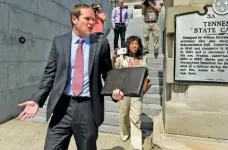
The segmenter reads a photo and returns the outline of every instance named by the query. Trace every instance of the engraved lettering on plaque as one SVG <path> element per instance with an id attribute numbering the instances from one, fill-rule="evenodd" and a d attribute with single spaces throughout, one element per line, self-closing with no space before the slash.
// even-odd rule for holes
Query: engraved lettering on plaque
<path id="1" fill-rule="evenodd" d="M 218 0 L 214 2 L 213 7 L 207 6 L 207 10 L 204 15 L 197 12 L 192 12 L 192 13 L 176 15 L 175 18 L 175 77 L 175 81 L 192 81 L 215 82 L 228 82 L 228 1 Z"/>

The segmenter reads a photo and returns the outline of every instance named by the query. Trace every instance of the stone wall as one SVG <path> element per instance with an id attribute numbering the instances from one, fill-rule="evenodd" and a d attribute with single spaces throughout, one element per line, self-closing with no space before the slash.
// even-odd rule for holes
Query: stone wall
<path id="1" fill-rule="evenodd" d="M 71 8 L 78 3 L 92 4 L 95 1 L 89 0 L 80 0 L 82 1 L 74 0 L 0 0 L 0 67 L 0 113 L 1 111 L 0 120 L 0 124 L 14 117 L 19 113 L 20 109 L 17 104 L 27 100 L 29 100 L 37 85 L 40 82 L 47 59 L 49 55 L 53 37 L 69 31 L 71 30 L 70 15 L 69 13 Z M 111 13 L 110 3 L 106 0 L 96 0 L 95 2 L 98 2 L 102 4 L 104 12 L 108 15 L 107 19 L 104 24 L 105 34 L 110 33 L 111 23 L 110 19 Z M 24 37 L 26 41 L 23 45 L 18 41 L 20 37 Z M 46 111 L 46 104 L 43 109 L 40 109 L 44 116 Z"/>
<path id="2" fill-rule="evenodd" d="M 44 70 L 51 46 L 53 37 L 62 33 L 68 32 L 71 28 L 69 13 L 69 9 L 75 4 L 75 0 L 0 0 L 0 66 L 0 113 L 1 111 L 0 119 L 0 124 L 14 117 L 19 113 L 20 109 L 17 104 L 30 99 L 30 97 L 41 78 Z M 18 40 L 21 36 L 25 38 L 25 43 L 21 44 Z"/>

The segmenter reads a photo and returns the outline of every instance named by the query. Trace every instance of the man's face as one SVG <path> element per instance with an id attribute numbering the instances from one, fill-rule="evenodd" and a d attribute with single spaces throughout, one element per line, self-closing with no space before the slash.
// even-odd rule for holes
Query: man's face
<path id="1" fill-rule="evenodd" d="M 81 14 L 78 19 L 74 16 L 72 16 L 72 22 L 74 23 L 74 27 L 73 27 L 75 31 L 78 35 L 78 36 L 82 37 L 87 36 L 91 34 L 94 26 L 95 20 L 95 16 L 94 12 L 92 8 L 84 8 L 82 9 L 81 10 Z"/>
<path id="2" fill-rule="evenodd" d="M 124 3 L 124 0 L 119 0 L 118 3 L 119 6 L 122 7 Z"/>

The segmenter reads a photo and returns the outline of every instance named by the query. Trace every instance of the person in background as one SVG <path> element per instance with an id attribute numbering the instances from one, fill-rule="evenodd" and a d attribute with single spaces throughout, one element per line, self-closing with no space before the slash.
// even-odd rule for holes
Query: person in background
<path id="1" fill-rule="evenodd" d="M 159 45 L 159 26 L 157 22 L 158 18 L 158 15 L 161 9 L 160 4 L 154 0 L 143 0 L 142 13 L 142 14 L 144 17 L 143 31 L 144 33 L 144 51 L 145 53 L 149 53 L 149 47 L 148 49 L 149 42 L 149 38 L 150 32 L 152 32 L 154 48 L 154 55 L 156 59 L 158 55 Z"/>
<path id="2" fill-rule="evenodd" d="M 142 93 L 141 97 L 134 97 L 124 96 L 124 99 L 121 101 L 119 101 L 120 115 L 120 133 L 121 137 L 124 142 L 130 137 L 129 128 L 131 129 L 131 141 L 133 148 L 133 149 L 142 150 L 142 133 L 140 128 L 141 124 L 141 120 L 142 104 L 143 95 Z M 117 69 L 131 67 L 143 67 L 141 66 L 147 67 L 147 59 L 145 55 L 143 55 L 143 48 L 141 40 L 138 36 L 131 36 L 127 38 L 126 45 L 125 45 L 128 51 L 127 54 L 123 55 L 117 56 L 115 51 L 115 53 L 113 59 L 113 67 Z M 145 92 L 147 91 L 142 91 Z"/>
<path id="3" fill-rule="evenodd" d="M 123 7 L 124 1 L 125 0 L 119 0 L 118 3 L 118 7 L 115 7 L 112 12 L 112 18 L 111 16 L 113 31 L 114 29 L 114 49 L 118 48 L 118 40 L 120 35 L 121 41 L 121 47 L 123 47 L 125 42 L 125 38 L 126 28 L 128 24 L 129 19 L 128 16 L 128 11 L 127 9 Z"/>
<path id="4" fill-rule="evenodd" d="M 94 8 L 95 16 L 96 20 L 95 18 L 95 25 L 94 25 L 92 33 L 96 35 L 97 35 L 98 38 L 102 37 L 104 33 L 104 22 L 106 19 L 106 14 L 102 11 L 102 7 L 101 4 L 93 4 L 92 7 Z"/>

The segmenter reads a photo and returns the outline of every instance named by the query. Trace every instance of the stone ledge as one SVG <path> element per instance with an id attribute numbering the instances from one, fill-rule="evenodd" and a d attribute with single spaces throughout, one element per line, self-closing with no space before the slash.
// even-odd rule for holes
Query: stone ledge
<path id="1" fill-rule="evenodd" d="M 190 3 L 192 5 L 212 5 L 214 0 L 202 0 L 204 1 L 200 0 L 191 0 Z"/>
<path id="2" fill-rule="evenodd" d="M 162 111 L 158 116 L 154 117 L 153 136 L 152 145 L 153 149 L 158 150 L 227 150 L 228 148 L 228 140 L 216 140 L 209 138 L 201 138 L 186 136 L 176 135 L 172 134 L 168 134 L 164 132 L 163 120 Z"/>
<path id="3" fill-rule="evenodd" d="M 192 109 L 188 107 L 176 106 L 172 106 L 166 105 L 165 110 L 165 132 L 167 133 L 187 136 L 198 137 L 207 139 L 208 137 L 211 139 L 224 139 L 224 140 L 228 139 L 227 137 L 228 133 L 228 124 L 227 126 L 228 120 L 228 113 L 224 113 L 200 111 L 190 110 Z"/>
<path id="4" fill-rule="evenodd" d="M 167 26 L 166 30 L 166 34 L 171 34 L 175 32 L 175 15 L 184 13 L 197 11 L 204 12 L 203 7 L 201 6 L 182 6 L 180 7 L 171 7 L 167 9 L 166 28 Z"/>
<path id="5" fill-rule="evenodd" d="M 185 6 L 190 4 L 190 0 L 174 0 L 173 5 L 174 6 Z"/>

